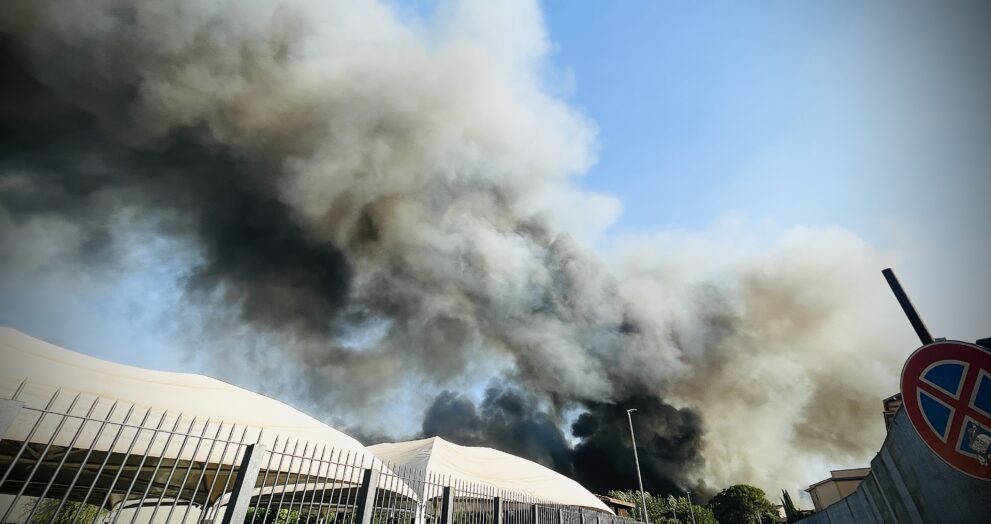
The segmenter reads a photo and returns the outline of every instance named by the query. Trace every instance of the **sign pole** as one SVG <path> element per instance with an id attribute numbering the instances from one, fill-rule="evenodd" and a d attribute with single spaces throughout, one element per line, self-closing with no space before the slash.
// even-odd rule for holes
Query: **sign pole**
<path id="1" fill-rule="evenodd" d="M 887 268 L 881 271 L 888 284 L 920 340 L 923 345 L 933 344 L 934 340 L 898 280 L 891 268 Z"/>

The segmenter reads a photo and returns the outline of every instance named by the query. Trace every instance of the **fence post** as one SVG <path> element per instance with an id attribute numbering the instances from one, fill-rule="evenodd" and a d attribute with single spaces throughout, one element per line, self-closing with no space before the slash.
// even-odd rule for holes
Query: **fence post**
<path id="1" fill-rule="evenodd" d="M 227 524 L 244 522 L 258 475 L 265 449 L 265 445 L 257 444 L 250 444 L 246 447 L 227 506 L 222 523 Z"/>
<path id="2" fill-rule="evenodd" d="M 454 508 L 453 491 L 450 486 L 446 486 L 443 488 L 442 499 L 441 524 L 453 524 L 453 514 Z"/>
<path id="3" fill-rule="evenodd" d="M 578 524 L 585 524 L 585 518 L 584 509 L 580 506 L 578 509 Z"/>
<path id="4" fill-rule="evenodd" d="M 540 518 L 539 513 L 539 509 L 537 504 L 531 504 L 531 524 L 539 524 Z"/>
<path id="5" fill-rule="evenodd" d="M 379 471 L 373 467 L 364 471 L 361 485 L 357 494 L 356 517 L 357 517 L 356 524 L 371 524 L 374 510 L 374 503 L 379 475 Z"/>
<path id="6" fill-rule="evenodd" d="M 503 505 L 501 497 L 494 497 L 493 502 L 493 524 L 503 524 Z"/>
<path id="7" fill-rule="evenodd" d="M 0 399 L 0 439 L 5 436 L 7 431 L 24 405 L 24 402 L 6 399 Z"/>
<path id="8" fill-rule="evenodd" d="M 557 511 L 557 524 L 563 524 L 564 520 L 563 515 L 563 509 L 559 508 Z"/>

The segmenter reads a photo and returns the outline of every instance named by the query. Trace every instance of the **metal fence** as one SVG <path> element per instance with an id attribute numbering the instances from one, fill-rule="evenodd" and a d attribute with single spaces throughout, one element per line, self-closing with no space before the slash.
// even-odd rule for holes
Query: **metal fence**
<path id="1" fill-rule="evenodd" d="M 528 495 L 385 464 L 368 454 L 286 436 L 267 434 L 260 428 L 183 415 L 84 394 L 56 391 L 44 402 L 21 401 L 22 384 L 10 399 L 0 399 L 0 523 L 116 524 L 135 523 L 370 524 L 633 524 L 633 520 L 590 509 L 553 504 Z"/>

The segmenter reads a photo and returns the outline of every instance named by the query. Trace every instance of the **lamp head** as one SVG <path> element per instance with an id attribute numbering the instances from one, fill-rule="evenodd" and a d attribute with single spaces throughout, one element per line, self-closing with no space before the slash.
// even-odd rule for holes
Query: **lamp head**
<path id="1" fill-rule="evenodd" d="M 626 413 L 631 413 L 637 411 L 637 409 L 636 408 L 632 408 L 632 409 L 625 410 L 628 412 Z"/>

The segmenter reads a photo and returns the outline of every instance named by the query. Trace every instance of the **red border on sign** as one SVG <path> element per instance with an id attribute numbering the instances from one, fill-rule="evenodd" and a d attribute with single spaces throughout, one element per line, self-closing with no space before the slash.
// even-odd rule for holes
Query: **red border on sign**
<path id="1" fill-rule="evenodd" d="M 906 361 L 901 374 L 901 390 L 904 407 L 916 432 L 932 451 L 949 465 L 970 476 L 985 480 L 991 480 L 991 464 L 982 467 L 974 455 L 965 453 L 958 449 L 963 441 L 962 429 L 968 419 L 991 430 L 991 416 L 975 408 L 972 404 L 978 381 L 983 374 L 991 374 L 991 352 L 980 346 L 958 341 L 940 341 L 920 347 Z M 956 395 L 951 395 L 923 379 L 922 375 L 935 363 L 942 361 L 955 361 L 966 363 L 961 382 Z M 945 439 L 936 433 L 922 413 L 918 397 L 920 390 L 952 409 Z"/>

